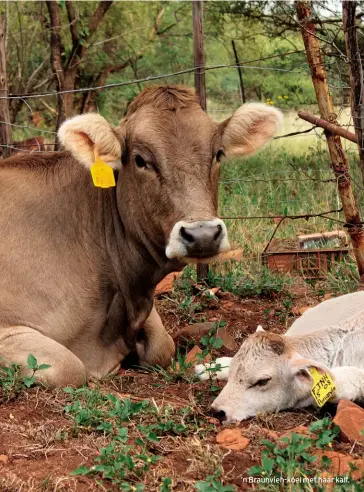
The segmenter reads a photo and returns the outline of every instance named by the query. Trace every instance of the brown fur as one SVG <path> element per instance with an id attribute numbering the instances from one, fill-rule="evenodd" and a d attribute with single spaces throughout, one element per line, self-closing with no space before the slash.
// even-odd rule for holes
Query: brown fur
<path id="1" fill-rule="evenodd" d="M 173 111 L 179 109 L 199 105 L 197 97 L 194 89 L 187 87 L 173 85 L 147 88 L 134 99 L 128 107 L 126 116 L 130 116 L 143 106 L 150 105 L 156 109 Z"/>
<path id="2" fill-rule="evenodd" d="M 272 117 L 272 108 L 254 110 L 252 118 L 242 110 L 224 125 L 215 124 L 201 108 L 192 89 L 176 86 L 147 89 L 131 103 L 127 116 L 117 129 L 112 129 L 101 115 L 92 114 L 75 117 L 63 124 L 58 134 L 69 152 L 17 156 L 0 163 L 0 357 L 6 363 L 26 364 L 28 354 L 32 353 L 40 363 L 50 364 L 53 369 L 41 372 L 40 377 L 50 386 L 81 384 L 85 377 L 101 377 L 118 370 L 123 359 L 129 352 L 138 352 L 141 363 L 168 365 L 175 347 L 153 306 L 154 287 L 168 272 L 183 268 L 179 255 L 167 257 L 166 248 L 175 225 L 182 222 L 210 221 L 217 218 L 217 197 L 219 169 L 215 154 L 223 147 L 223 136 L 232 148 L 240 141 L 237 128 L 241 127 L 242 140 L 250 133 L 244 126 L 247 120 L 257 134 L 256 118 L 258 113 L 265 141 L 264 111 Z M 94 188 L 89 171 L 97 154 L 116 170 L 116 187 L 107 189 Z M 281 349 L 276 340 L 270 347 L 275 353 Z M 138 167 L 136 157 L 144 159 L 146 166 Z"/>

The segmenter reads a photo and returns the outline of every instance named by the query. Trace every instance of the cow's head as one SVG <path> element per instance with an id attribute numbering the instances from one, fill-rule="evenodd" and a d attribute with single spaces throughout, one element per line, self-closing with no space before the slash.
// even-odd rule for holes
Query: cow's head
<path id="1" fill-rule="evenodd" d="M 118 206 L 122 221 L 139 242 L 148 243 L 148 250 L 161 253 L 166 260 L 177 260 L 183 264 L 213 256 L 230 248 L 225 225 L 217 216 L 217 203 L 218 181 L 221 158 L 235 155 L 244 156 L 251 154 L 268 142 L 277 130 L 282 119 L 281 113 L 276 109 L 257 103 L 243 105 L 230 118 L 219 124 L 214 122 L 201 108 L 192 89 L 180 86 L 165 86 L 145 90 L 130 104 L 126 116 L 116 128 L 112 129 L 105 119 L 96 114 L 85 114 L 66 121 L 58 132 L 62 143 L 75 157 L 88 168 L 94 163 L 96 153 L 118 172 L 117 184 Z"/>
<path id="2" fill-rule="evenodd" d="M 314 368 L 321 373 L 327 372 L 333 377 L 329 369 L 319 362 L 304 358 L 296 351 L 287 338 L 276 334 L 264 332 L 263 328 L 258 328 L 258 332 L 249 337 L 242 345 L 240 349 L 231 362 L 227 384 L 212 404 L 213 411 L 219 415 L 221 419 L 227 422 L 244 420 L 259 414 L 270 413 L 289 408 L 306 406 L 312 401 L 311 392 L 313 381 L 309 369 Z"/>

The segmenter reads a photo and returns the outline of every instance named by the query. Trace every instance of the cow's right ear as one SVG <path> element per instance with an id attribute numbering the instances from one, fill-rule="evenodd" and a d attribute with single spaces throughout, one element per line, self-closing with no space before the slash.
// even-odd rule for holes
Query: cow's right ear
<path id="1" fill-rule="evenodd" d="M 79 115 L 65 121 L 59 129 L 58 136 L 61 143 L 74 157 L 86 167 L 89 168 L 94 164 L 98 156 L 106 163 L 116 170 L 121 168 L 121 156 L 122 152 L 120 134 L 118 129 L 114 130 L 102 116 L 92 113 L 83 115 Z"/>

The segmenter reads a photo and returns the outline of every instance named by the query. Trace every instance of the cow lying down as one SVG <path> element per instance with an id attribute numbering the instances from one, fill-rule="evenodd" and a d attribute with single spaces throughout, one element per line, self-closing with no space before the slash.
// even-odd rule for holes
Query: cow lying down
<path id="1" fill-rule="evenodd" d="M 182 269 L 186 264 L 206 260 L 230 249 L 225 223 L 216 216 L 220 160 L 225 156 L 252 154 L 269 141 L 280 126 L 282 115 L 277 109 L 260 104 L 247 104 L 237 110 L 223 123 L 215 123 L 200 107 L 194 90 L 181 86 L 163 86 L 146 89 L 130 104 L 126 115 L 115 129 L 99 114 L 84 114 L 65 121 L 57 134 L 66 151 L 15 156 L 0 162 L 0 365 L 18 364 L 25 367 L 29 353 L 51 368 L 39 372 L 39 377 L 47 386 L 81 385 L 89 377 L 99 378 L 118 371 L 125 358 L 132 355 L 137 365 L 169 365 L 174 352 L 174 344 L 153 305 L 155 286 L 170 272 Z"/>
<path id="2" fill-rule="evenodd" d="M 212 404 L 212 409 L 226 422 L 243 420 L 267 412 L 273 412 L 290 408 L 302 408 L 316 403 L 311 393 L 313 385 L 312 372 L 316 369 L 320 375 L 327 373 L 331 376 L 336 388 L 329 401 L 336 402 L 341 399 L 358 400 L 364 399 L 364 292 L 357 292 L 326 301 L 307 311 L 299 318 L 283 336 L 266 332 L 259 326 L 256 332 L 245 340 L 237 354 L 232 358 L 224 357 L 215 361 L 223 368 L 217 377 L 228 380 L 226 385 Z M 199 365 L 196 369 L 196 373 L 202 379 L 208 378 L 208 367 Z"/>

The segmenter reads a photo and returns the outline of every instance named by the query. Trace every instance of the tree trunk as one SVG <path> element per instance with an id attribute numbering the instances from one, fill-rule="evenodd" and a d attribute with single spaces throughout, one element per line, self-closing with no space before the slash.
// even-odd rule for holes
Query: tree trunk
<path id="1" fill-rule="evenodd" d="M 6 158 L 10 156 L 12 152 L 10 147 L 5 147 L 11 145 L 12 134 L 10 122 L 9 105 L 9 99 L 0 99 L 0 143 L 3 147 L 0 147 L 1 152 L 4 158 Z M 4 97 L 8 96 L 7 76 L 6 67 L 5 32 L 4 28 L 5 24 L 2 16 L 0 16 L 0 96 Z"/>
<path id="2" fill-rule="evenodd" d="M 363 70 L 357 36 L 356 17 L 356 2 L 343 0 L 343 27 L 345 36 L 346 50 L 349 61 L 350 82 L 351 90 L 351 109 L 355 131 L 357 138 L 361 172 L 362 176 L 362 181 L 364 184 L 364 113 L 363 96 L 364 92 Z"/>
<path id="3" fill-rule="evenodd" d="M 359 211 L 352 186 L 347 159 L 342 147 L 340 137 L 327 132 L 326 137 L 333 171 L 337 180 L 338 190 L 342 204 L 348 231 L 350 235 L 357 264 L 361 282 L 364 282 L 364 232 L 362 228 Z M 310 67 L 312 79 L 321 116 L 325 120 L 333 123 L 337 125 L 336 116 L 329 90 L 319 41 L 317 37 L 314 23 L 312 21 L 311 12 L 308 2 L 296 2 L 296 7 L 298 18 L 302 28 L 301 31 L 305 47 L 308 62 Z"/>

